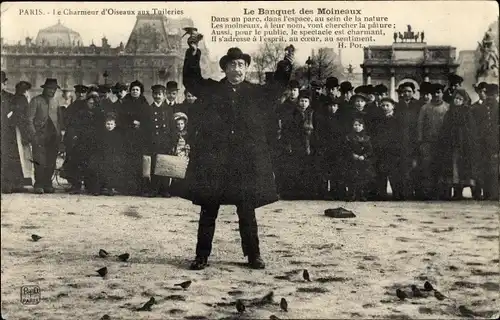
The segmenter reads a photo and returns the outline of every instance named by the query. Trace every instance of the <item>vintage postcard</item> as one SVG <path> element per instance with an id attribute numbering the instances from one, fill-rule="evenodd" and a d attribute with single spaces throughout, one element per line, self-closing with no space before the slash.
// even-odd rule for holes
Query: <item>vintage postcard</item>
<path id="1" fill-rule="evenodd" d="M 453 319 L 469 317 L 499 319 L 499 240 L 498 211 L 499 189 L 499 5 L 494 1 L 414 1 L 62 2 L 1 2 L 1 319 L 112 319 Z"/>

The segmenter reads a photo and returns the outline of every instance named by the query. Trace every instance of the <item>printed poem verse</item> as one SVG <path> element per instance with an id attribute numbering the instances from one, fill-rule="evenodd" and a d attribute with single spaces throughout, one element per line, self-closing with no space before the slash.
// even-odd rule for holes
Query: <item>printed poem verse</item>
<path id="1" fill-rule="evenodd" d="M 301 43 L 308 42 L 336 44 L 340 48 L 361 48 L 367 44 L 376 42 L 378 37 L 394 31 L 395 25 L 390 22 L 388 17 L 365 15 L 361 9 L 330 9 L 326 8 L 308 9 L 283 9 L 243 8 L 240 16 L 211 16 L 211 42 L 226 43 L 236 43 L 245 42 L 261 43 L 272 42 L 279 43 L 290 42 Z"/>

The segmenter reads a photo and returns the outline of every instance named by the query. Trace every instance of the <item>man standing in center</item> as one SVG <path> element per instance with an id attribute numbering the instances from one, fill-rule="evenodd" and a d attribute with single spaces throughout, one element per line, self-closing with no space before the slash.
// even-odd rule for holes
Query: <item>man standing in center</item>
<path id="1" fill-rule="evenodd" d="M 187 90 L 195 95 L 200 101 L 199 110 L 204 121 L 199 123 L 186 174 L 186 178 L 189 191 L 186 198 L 201 207 L 195 260 L 191 264 L 190 268 L 194 270 L 204 269 L 208 264 L 208 258 L 211 253 L 217 215 L 221 205 L 236 205 L 243 252 L 248 258 L 249 267 L 262 270 L 265 266 L 260 254 L 258 231 L 255 209 L 277 201 L 278 197 L 274 179 L 271 155 L 269 144 L 271 138 L 265 134 L 270 132 L 267 127 L 275 112 L 269 106 L 269 98 L 273 93 L 279 96 L 283 93 L 272 86 L 261 87 L 244 80 L 252 58 L 237 48 L 230 48 L 218 63 L 227 76 L 220 81 L 202 78 L 200 64 L 201 53 L 195 36 L 191 36 L 188 40 L 189 47 L 186 52 L 183 71 L 183 82 Z M 279 72 L 287 72 L 278 67 L 276 78 L 280 79 Z M 281 86 L 287 84 L 276 82 Z"/>

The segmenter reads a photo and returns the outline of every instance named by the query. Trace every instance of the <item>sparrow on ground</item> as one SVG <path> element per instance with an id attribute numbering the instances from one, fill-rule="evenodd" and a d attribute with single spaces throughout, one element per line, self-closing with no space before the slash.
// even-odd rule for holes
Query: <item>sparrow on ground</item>
<path id="1" fill-rule="evenodd" d="M 154 297 L 151 297 L 143 306 L 137 309 L 137 311 L 151 311 L 151 308 L 155 303 L 156 302 Z"/>
<path id="2" fill-rule="evenodd" d="M 404 300 L 409 297 L 407 295 L 404 291 L 400 290 L 402 289 L 397 289 L 396 291 L 396 295 L 400 300 Z"/>
<path id="3" fill-rule="evenodd" d="M 281 298 L 280 305 L 281 310 L 286 311 L 284 312 L 288 312 L 288 304 L 285 298 Z"/>
<path id="4" fill-rule="evenodd" d="M 106 258 L 108 256 L 108 252 L 103 249 L 100 249 L 99 252 L 99 257 L 104 258 Z"/>
<path id="5" fill-rule="evenodd" d="M 102 267 L 104 268 L 101 268 L 96 271 L 101 277 L 105 277 L 107 275 L 108 271 L 107 267 Z"/>
<path id="6" fill-rule="evenodd" d="M 309 273 L 307 269 L 304 269 L 303 272 L 303 278 L 305 281 L 309 281 L 309 282 L 311 281 Z"/>
<path id="7" fill-rule="evenodd" d="M 130 255 L 129 253 L 126 253 L 118 255 L 119 260 L 123 261 L 121 262 L 125 262 L 129 259 Z"/>
<path id="8" fill-rule="evenodd" d="M 31 237 L 34 242 L 36 242 L 41 239 L 42 239 L 42 237 L 38 235 L 34 234 L 32 234 Z"/>
<path id="9" fill-rule="evenodd" d="M 192 283 L 192 281 L 190 280 L 183 282 L 173 285 L 175 286 L 179 286 L 185 290 L 189 288 Z"/>

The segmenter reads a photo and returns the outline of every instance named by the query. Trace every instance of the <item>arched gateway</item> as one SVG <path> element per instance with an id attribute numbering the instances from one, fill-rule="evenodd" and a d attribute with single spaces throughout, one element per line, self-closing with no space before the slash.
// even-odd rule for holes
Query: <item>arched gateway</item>
<path id="1" fill-rule="evenodd" d="M 459 65 L 456 61 L 456 48 L 451 46 L 429 46 L 424 41 L 424 32 L 411 32 L 411 26 L 408 26 L 408 30 L 403 33 L 394 33 L 394 42 L 392 45 L 380 46 L 369 46 L 364 48 L 364 61 L 361 65 L 363 72 L 363 84 L 384 84 L 390 89 L 390 95 L 393 99 L 397 99 L 396 91 L 397 85 L 405 80 L 413 81 L 418 84 L 424 81 L 436 82 L 446 84 L 449 74 L 455 73 Z M 397 42 L 399 37 L 400 42 Z"/>

